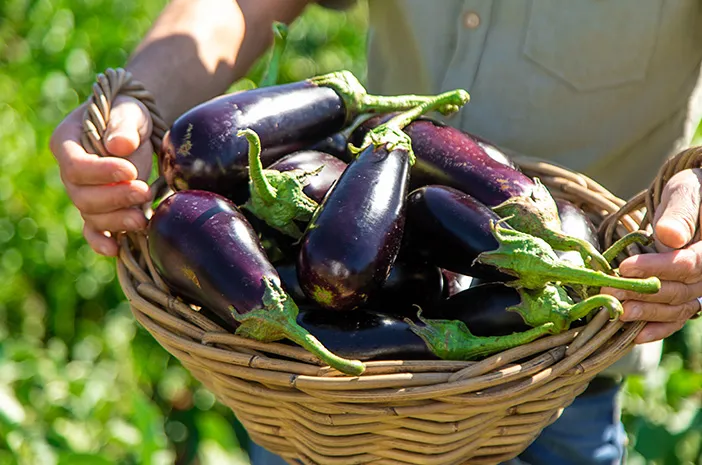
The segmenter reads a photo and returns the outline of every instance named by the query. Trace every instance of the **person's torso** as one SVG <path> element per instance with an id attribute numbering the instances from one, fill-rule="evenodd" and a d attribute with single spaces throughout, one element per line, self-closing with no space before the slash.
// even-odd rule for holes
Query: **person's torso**
<path id="1" fill-rule="evenodd" d="M 370 18 L 368 70 L 368 91 L 381 94 L 436 93 L 456 88 L 468 89 L 472 99 L 459 114 L 447 122 L 522 154 L 544 158 L 587 174 L 620 196 L 627 197 L 648 185 L 664 158 L 688 143 L 702 113 L 697 93 L 702 55 L 702 0 L 582 0 L 574 3 L 560 0 L 463 0 L 369 0 Z"/>

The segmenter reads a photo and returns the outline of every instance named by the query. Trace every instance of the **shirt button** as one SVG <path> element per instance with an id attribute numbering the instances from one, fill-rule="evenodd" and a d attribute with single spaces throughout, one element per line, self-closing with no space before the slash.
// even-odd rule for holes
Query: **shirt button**
<path id="1" fill-rule="evenodd" d="M 465 13 L 463 18 L 464 26 L 469 29 L 474 29 L 480 26 L 480 19 L 479 15 L 474 12 Z"/>

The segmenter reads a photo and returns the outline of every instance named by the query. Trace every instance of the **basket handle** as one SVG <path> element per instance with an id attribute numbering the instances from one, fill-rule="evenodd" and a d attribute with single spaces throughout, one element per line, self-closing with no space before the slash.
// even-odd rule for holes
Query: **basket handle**
<path id="1" fill-rule="evenodd" d="M 636 210 L 644 210 L 644 216 L 639 229 L 644 230 L 652 225 L 656 210 L 660 205 L 663 189 L 666 184 L 675 174 L 686 169 L 702 167 L 702 146 L 693 146 L 670 157 L 664 162 L 648 188 L 641 191 L 629 200 L 616 212 L 604 218 L 600 228 L 603 233 L 603 247 L 607 248 L 612 245 L 615 240 L 614 235 L 618 221 L 624 216 Z M 700 232 L 699 226 L 693 240 L 699 240 Z"/>
<path id="2" fill-rule="evenodd" d="M 114 69 L 108 68 L 105 72 L 98 75 L 92 87 L 92 96 L 88 99 L 83 118 L 83 131 L 81 142 L 85 150 L 103 156 L 110 156 L 103 143 L 103 138 L 110 116 L 112 105 L 116 97 L 120 95 L 132 97 L 138 100 L 145 105 L 149 112 L 153 122 L 153 130 L 150 138 L 155 152 L 160 152 L 163 138 L 168 127 L 157 109 L 155 99 L 151 93 L 125 69 L 121 68 Z"/>

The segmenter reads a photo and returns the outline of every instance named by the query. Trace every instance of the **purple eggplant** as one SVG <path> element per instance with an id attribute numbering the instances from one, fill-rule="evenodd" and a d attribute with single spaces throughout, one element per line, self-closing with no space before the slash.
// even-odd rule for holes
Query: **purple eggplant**
<path id="1" fill-rule="evenodd" d="M 583 210 L 571 202 L 557 198 L 556 203 L 561 224 L 561 228 L 564 233 L 570 236 L 584 240 L 592 244 L 598 251 L 602 251 L 596 229 L 591 220 Z M 583 264 L 579 254 L 574 251 L 556 251 L 560 258 L 569 260 L 575 263 Z"/>
<path id="2" fill-rule="evenodd" d="M 409 172 L 413 159 L 408 137 L 402 133 L 401 128 L 420 115 L 448 102 L 462 105 L 467 101 L 468 95 L 460 90 L 440 95 L 434 101 L 399 115 L 371 132 L 358 156 L 347 168 L 317 210 L 302 239 L 298 265 L 298 275 L 302 291 L 321 307 L 334 310 L 354 309 L 367 302 L 370 296 L 381 287 L 388 277 L 401 245 L 405 219 L 405 205 L 409 182 Z"/>
<path id="3" fill-rule="evenodd" d="M 496 249 L 499 245 L 490 228 L 490 221 L 499 221 L 499 216 L 486 206 L 471 196 L 451 187 L 434 185 L 417 188 L 408 195 L 407 204 L 407 247 L 420 257 L 446 270 L 491 281 L 508 281 L 514 278 L 491 267 L 474 262 L 480 253 Z"/>
<path id="4" fill-rule="evenodd" d="M 297 319 L 298 324 L 319 340 L 333 352 L 340 356 L 364 361 L 368 360 L 421 359 L 427 360 L 436 359 L 420 336 L 414 333 L 403 319 L 394 315 L 365 309 L 360 309 L 353 312 L 326 312 L 316 308 L 306 308 L 302 306 Z"/>
<path id="5" fill-rule="evenodd" d="M 571 286 L 605 286 L 645 293 L 656 293 L 660 288 L 660 281 L 654 277 L 644 279 L 624 278 L 589 269 L 560 260 L 548 244 L 543 240 L 500 223 L 497 219 L 494 212 L 467 194 L 447 186 L 426 186 L 412 192 L 408 197 L 407 243 L 416 253 L 442 268 L 479 278 L 489 282 L 515 281 L 509 284 L 534 290 L 542 288 L 549 282 L 559 282 Z"/>
<path id="6" fill-rule="evenodd" d="M 269 261 L 255 232 L 238 208 L 224 197 L 206 191 L 186 190 L 174 194 L 161 201 L 148 225 L 148 250 L 155 266 L 164 280 L 176 294 L 200 306 L 207 307 L 236 330 L 236 334 L 266 342 L 287 337 L 345 373 L 360 374 L 364 368 L 361 362 L 343 359 L 333 354 L 296 324 L 298 309 L 295 303 L 282 289 L 279 275 Z"/>
<path id="7" fill-rule="evenodd" d="M 424 308 L 436 305 L 441 301 L 444 291 L 444 283 L 443 276 L 439 268 L 429 263 L 408 259 L 400 253 L 392 268 L 388 277 L 379 290 L 370 296 L 368 306 L 375 308 L 384 308 L 387 313 L 409 315 L 416 314 L 415 305 Z"/>
<path id="8" fill-rule="evenodd" d="M 345 162 L 328 153 L 310 150 L 299 151 L 286 156 L 270 165 L 268 169 L 283 172 L 298 170 L 305 172 L 311 172 L 322 169 L 319 172 L 307 178 L 308 183 L 303 189 L 303 193 L 319 204 L 327 192 L 334 183 L 341 175 L 348 165 Z"/>
<path id="9" fill-rule="evenodd" d="M 200 189 L 215 192 L 241 203 L 248 196 L 248 145 L 246 139 L 237 136 L 240 131 L 249 129 L 259 134 L 262 144 L 262 162 L 264 167 L 283 156 L 339 131 L 360 114 L 407 109 L 427 101 L 431 97 L 411 96 L 395 96 L 385 97 L 368 95 L 362 85 L 347 71 L 312 78 L 299 82 L 270 86 L 219 96 L 190 109 L 176 120 L 165 135 L 159 159 L 159 165 L 168 184 L 173 190 Z M 439 109 L 448 112 L 452 108 Z"/>
<path id="10" fill-rule="evenodd" d="M 320 206 L 302 239 L 298 265 L 298 274 L 301 286 L 307 295 L 324 308 L 339 310 L 351 309 L 363 304 L 382 286 L 389 274 L 401 244 L 405 218 L 405 199 L 407 192 L 409 172 L 409 156 L 407 150 L 388 150 L 383 146 L 377 149 L 371 145 L 351 163 Z"/>

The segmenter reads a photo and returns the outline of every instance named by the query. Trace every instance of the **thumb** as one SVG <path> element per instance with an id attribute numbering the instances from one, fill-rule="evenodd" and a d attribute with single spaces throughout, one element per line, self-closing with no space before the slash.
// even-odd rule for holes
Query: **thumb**
<path id="1" fill-rule="evenodd" d="M 688 169 L 678 173 L 671 178 L 663 189 L 660 206 L 656 211 L 654 226 L 656 239 L 664 246 L 675 249 L 682 248 L 691 241 L 696 231 L 699 220 L 701 190 L 702 186 L 702 171 L 698 169 Z"/>
<path id="2" fill-rule="evenodd" d="M 152 128 L 152 123 L 150 115 L 146 107 L 139 101 L 132 97 L 120 96 L 115 99 L 104 136 L 106 149 L 113 155 L 125 157 L 130 155 L 137 150 L 141 143 L 150 137 Z"/>

